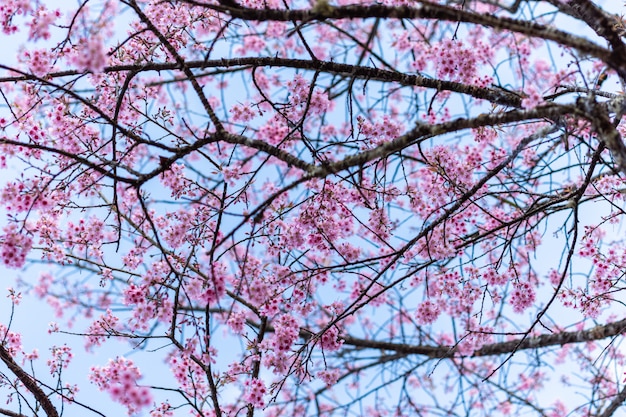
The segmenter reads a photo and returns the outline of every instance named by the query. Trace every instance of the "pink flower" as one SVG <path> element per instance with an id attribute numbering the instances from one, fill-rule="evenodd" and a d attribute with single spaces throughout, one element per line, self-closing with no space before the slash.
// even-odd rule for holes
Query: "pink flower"
<path id="1" fill-rule="evenodd" d="M 440 313 L 440 309 L 439 305 L 434 303 L 430 300 L 426 300 L 417 307 L 416 312 L 416 316 L 418 324 L 429 324 L 434 322 L 438 318 Z"/>
<path id="2" fill-rule="evenodd" d="M 94 73 L 100 73 L 105 67 L 107 63 L 107 56 L 103 42 L 103 40 L 100 36 L 91 34 L 86 38 L 81 38 L 76 47 L 69 55 L 70 63 L 77 67 L 78 69 L 88 71 Z"/>
<path id="3" fill-rule="evenodd" d="M 275 352 L 286 352 L 290 350 L 293 344 L 298 337 L 299 333 L 299 322 L 293 315 L 285 314 L 279 317 L 274 323 L 275 332 L 272 341 L 272 346 Z"/>
<path id="4" fill-rule="evenodd" d="M 526 282 L 521 283 L 519 282 L 513 282 L 513 291 L 511 295 L 511 302 L 514 311 L 519 313 L 524 311 L 532 305 L 535 299 L 535 293 L 534 289 L 530 283 Z"/>
<path id="5" fill-rule="evenodd" d="M 51 349 L 52 358 L 48 359 L 47 364 L 49 367 L 51 375 L 60 375 L 63 369 L 67 368 L 73 357 L 73 354 L 70 347 L 64 345 L 59 347 L 54 345 Z"/>
<path id="6" fill-rule="evenodd" d="M 108 391 L 114 401 L 120 402 L 128 408 L 129 415 L 135 413 L 143 408 L 152 405 L 152 396 L 148 387 L 137 386 L 137 380 L 141 378 L 140 372 L 133 362 L 124 358 L 119 357 L 114 360 L 109 360 L 109 365 L 102 367 L 92 367 L 89 377 L 92 383 L 95 383 L 101 391 Z"/>
<path id="7" fill-rule="evenodd" d="M 343 344 L 343 340 L 339 339 L 338 334 L 339 336 L 339 331 L 337 327 L 333 326 L 327 330 L 321 335 L 320 340 L 320 347 L 326 351 L 335 351 L 340 349 Z"/>
<path id="8" fill-rule="evenodd" d="M 32 245 L 32 238 L 26 235 L 24 231 L 19 231 L 16 223 L 11 223 L 3 228 L 5 234 L 0 237 L 0 258 L 5 266 L 12 268 L 21 268 L 25 263 L 27 254 L 30 252 Z"/>
<path id="9" fill-rule="evenodd" d="M 258 379 L 255 378 L 246 380 L 244 384 L 245 388 L 244 393 L 244 400 L 254 406 L 261 408 L 265 406 L 265 400 L 264 398 L 267 392 L 267 390 L 263 382 Z"/>
<path id="10" fill-rule="evenodd" d="M 27 24 L 30 28 L 29 35 L 29 40 L 35 41 L 39 39 L 49 39 L 51 35 L 50 32 L 50 27 L 61 15 L 60 10 L 47 10 L 44 6 L 40 6 L 37 10 L 32 13 L 32 20 Z"/>
<path id="11" fill-rule="evenodd" d="M 327 387 L 330 387 L 337 383 L 338 380 L 340 376 L 340 372 L 339 369 L 325 369 L 327 370 L 318 371 L 317 376 L 319 378 L 325 383 Z"/>

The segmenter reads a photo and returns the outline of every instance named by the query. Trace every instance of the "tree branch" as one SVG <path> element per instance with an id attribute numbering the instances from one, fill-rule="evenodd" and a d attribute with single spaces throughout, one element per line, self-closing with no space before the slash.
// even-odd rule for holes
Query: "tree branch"
<path id="1" fill-rule="evenodd" d="M 474 118 L 460 118 L 447 122 L 435 125 L 420 124 L 407 133 L 381 145 L 373 149 L 349 156 L 342 160 L 318 167 L 310 174 L 316 177 L 322 177 L 339 172 L 354 166 L 360 166 L 370 162 L 390 155 L 416 143 L 417 139 L 425 139 L 457 131 L 485 126 L 497 126 L 517 122 L 545 118 L 556 120 L 562 116 L 575 110 L 571 105 L 552 105 L 541 106 L 528 110 L 515 110 L 503 113 L 482 114 Z"/>
<path id="2" fill-rule="evenodd" d="M 25 415 L 20 413 L 14 412 L 13 411 L 1 408 L 0 409 L 0 413 L 1 415 L 5 415 L 11 417 L 26 417 Z"/>
<path id="3" fill-rule="evenodd" d="M 424 19 L 467 23 L 490 27 L 494 29 L 505 30 L 551 41 L 574 48 L 581 52 L 591 55 L 604 60 L 610 55 L 610 51 L 584 38 L 547 26 L 528 21 L 519 20 L 491 14 L 483 14 L 448 6 L 422 1 L 412 7 L 397 7 L 380 5 L 366 6 L 353 5 L 341 7 L 334 7 L 292 10 L 240 8 L 234 9 L 193 0 L 180 0 L 186 3 L 228 13 L 230 16 L 244 20 L 263 21 L 301 21 L 306 22 L 330 19 L 382 18 L 401 19 Z"/>
<path id="4" fill-rule="evenodd" d="M 596 416 L 598 417 L 611 417 L 617 410 L 626 400 L 626 387 L 624 387 L 615 397 L 609 404 L 605 410 L 601 413 Z"/>
<path id="5" fill-rule="evenodd" d="M 484 346 L 473 353 L 470 358 L 507 354 L 522 350 L 578 343 L 600 340 L 626 333 L 626 319 L 604 325 L 600 325 L 587 330 L 570 332 L 562 332 L 532 337 L 528 337 L 524 340 L 517 339 L 505 342 L 489 344 Z M 343 338 L 344 344 L 362 348 L 374 349 L 388 351 L 393 351 L 398 353 L 424 355 L 433 358 L 450 358 L 455 356 L 457 348 L 453 346 L 428 346 L 376 341 L 345 336 Z"/>
<path id="6" fill-rule="evenodd" d="M 2 360 L 13 373 L 22 383 L 41 405 L 44 411 L 48 417 L 59 417 L 58 412 L 48 397 L 37 384 L 34 379 L 21 368 L 14 360 L 11 355 L 4 346 L 0 345 L 0 360 Z"/>
<path id="7" fill-rule="evenodd" d="M 371 81 L 392 82 L 405 86 L 416 86 L 435 89 L 439 91 L 450 91 L 464 94 L 494 103 L 517 108 L 521 107 L 522 98 L 518 95 L 507 91 L 489 88 L 484 88 L 452 81 L 447 81 L 410 74 L 364 66 L 346 64 L 330 61 L 294 59 L 275 57 L 245 57 L 213 60 L 198 60 L 185 62 L 186 67 L 190 69 L 224 68 L 241 67 L 266 67 L 291 68 L 317 71 Z M 151 71 L 164 71 L 180 69 L 180 64 L 168 62 L 166 63 L 149 63 L 111 66 L 104 69 L 104 73 L 111 73 L 131 71 L 137 73 Z M 33 75 L 24 74 L 18 76 L 0 77 L 0 83 L 7 82 L 16 82 L 40 79 Z M 73 70 L 50 73 L 47 77 L 50 79 L 82 75 L 83 71 Z M 204 74 L 196 74 L 197 78 Z"/>

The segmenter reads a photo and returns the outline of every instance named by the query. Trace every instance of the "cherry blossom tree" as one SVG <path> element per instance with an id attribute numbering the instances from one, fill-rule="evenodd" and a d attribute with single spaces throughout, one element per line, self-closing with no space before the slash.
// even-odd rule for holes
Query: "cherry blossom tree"
<path id="1" fill-rule="evenodd" d="M 17 57 L 4 57 L 0 67 L 0 165 L 2 169 L 0 261 L 18 272 L 7 293 L 12 313 L 0 318 L 1 416 L 107 415 L 111 400 L 133 414 L 165 416 L 605 416 L 617 415 L 626 398 L 624 336 L 626 245 L 622 239 L 626 185 L 625 123 L 626 32 L 618 1 L 562 0 L 99 0 L 1 0 L 0 17 L 3 44 L 20 45 Z M 38 346 L 27 346 L 13 318 L 31 314 L 19 305 L 25 298 L 48 304 L 58 315 Z M 93 363 L 88 378 L 101 396 L 85 396 L 69 371 L 76 357 L 121 345 L 134 354 Z M 52 344 L 47 338 L 62 335 L 65 345 Z M 138 357 L 150 361 L 150 369 L 140 366 Z"/>

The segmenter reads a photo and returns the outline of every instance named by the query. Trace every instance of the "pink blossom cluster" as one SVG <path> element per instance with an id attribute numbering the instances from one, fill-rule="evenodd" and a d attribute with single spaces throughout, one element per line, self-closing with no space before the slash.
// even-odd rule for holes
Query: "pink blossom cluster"
<path id="1" fill-rule="evenodd" d="M 414 182 L 410 183 L 407 190 L 410 197 L 410 207 L 422 218 L 427 219 L 436 213 L 440 213 L 447 204 L 472 187 L 475 181 L 473 174 L 480 163 L 482 146 L 476 147 L 468 146 L 462 149 L 451 147 L 436 146 L 425 154 L 428 159 L 428 166 L 420 167 L 414 178 Z M 451 236 L 464 236 L 468 223 L 475 216 L 479 216 L 481 212 L 471 205 L 463 211 L 463 216 L 454 216 L 446 220 L 447 228 L 452 227 L 456 228 Z M 429 244 L 434 251 L 428 255 L 434 259 L 437 251 L 442 250 L 442 256 L 447 257 L 451 254 L 445 249 L 448 245 L 444 240 L 438 245 Z"/>
<path id="2" fill-rule="evenodd" d="M 21 182 L 10 182 L 6 184 L 2 190 L 2 193 L 0 197 L 2 202 L 7 205 L 7 210 L 16 212 L 17 213 L 30 210 L 35 207 L 33 207 L 35 200 L 32 194 L 27 191 L 27 187 L 25 183 L 20 181 Z"/>
<path id="3" fill-rule="evenodd" d="M 368 148 L 377 146 L 383 143 L 396 138 L 403 133 L 403 124 L 395 120 L 390 115 L 384 115 L 380 121 L 373 122 L 374 118 L 368 120 L 362 116 L 357 116 L 357 121 L 359 130 L 359 134 L 365 137 L 364 147 Z"/>
<path id="4" fill-rule="evenodd" d="M 592 196 L 597 195 L 601 195 L 605 198 L 609 198 L 613 201 L 625 200 L 626 196 L 622 191 L 626 185 L 626 183 L 622 178 L 611 175 L 602 175 L 594 181 L 592 187 L 587 187 L 585 191 L 585 195 Z"/>
<path id="5" fill-rule="evenodd" d="M 161 175 L 161 183 L 166 187 L 170 189 L 173 197 L 180 197 L 186 195 L 190 197 L 194 195 L 194 191 L 190 187 L 190 183 L 184 172 L 184 164 L 177 163 L 170 166 L 170 168 Z"/>
<path id="6" fill-rule="evenodd" d="M 102 38 L 98 35 L 93 34 L 85 38 L 80 39 L 74 49 L 67 52 L 67 58 L 70 64 L 74 66 L 78 69 L 88 71 L 94 73 L 98 73 L 102 72 L 107 64 L 107 56 Z"/>
<path id="7" fill-rule="evenodd" d="M 271 285 L 267 281 L 267 280 L 260 276 L 252 276 L 245 288 L 245 290 L 251 301 L 253 304 L 261 306 L 266 305 L 271 299 Z"/>
<path id="8" fill-rule="evenodd" d="M 129 321 L 128 324 L 133 331 L 147 331 L 150 327 L 157 314 L 157 308 L 158 304 L 156 298 L 150 294 L 150 287 L 144 285 L 140 286 L 131 283 L 124 291 L 124 304 L 132 307 L 132 317 Z"/>
<path id="9" fill-rule="evenodd" d="M 282 352 L 288 352 L 297 338 L 298 338 L 300 329 L 298 320 L 292 314 L 283 314 L 277 318 L 274 322 L 275 333 L 272 339 L 271 345 L 275 352 L 281 353 Z"/>
<path id="10" fill-rule="evenodd" d="M 196 276 L 188 278 L 185 284 L 185 290 L 191 300 L 210 304 L 216 302 L 224 295 L 226 288 L 225 276 L 221 274 L 224 272 L 220 267 L 218 262 L 216 266 L 210 276 L 205 278 Z"/>
<path id="11" fill-rule="evenodd" d="M 268 120 L 268 122 L 261 126 L 258 130 L 256 136 L 259 140 L 263 140 L 273 145 L 277 146 L 283 143 L 287 139 L 287 135 L 289 132 L 289 128 L 287 123 L 282 117 L 275 115 Z"/>
<path id="12" fill-rule="evenodd" d="M 430 300 L 426 300 L 418 305 L 416 312 L 416 319 L 419 324 L 428 324 L 432 323 L 437 320 L 441 312 L 440 308 L 438 304 Z"/>
<path id="13" fill-rule="evenodd" d="M 491 286 L 502 286 L 509 282 L 510 278 L 506 272 L 504 273 L 499 272 L 496 268 L 492 267 L 487 267 L 482 270 L 480 276 Z"/>
<path id="14" fill-rule="evenodd" d="M 146 245 L 136 241 L 136 245 L 132 247 L 128 251 L 122 258 L 124 265 L 132 269 L 136 269 L 144 260 L 144 256 L 148 248 Z M 142 239 L 137 239 L 140 241 Z"/>
<path id="15" fill-rule="evenodd" d="M 2 324 L 0 324 L 0 343 L 11 355 L 15 357 L 22 349 L 22 342 L 20 334 L 12 331 Z"/>
<path id="16" fill-rule="evenodd" d="M 563 305 L 569 308 L 581 310 L 585 317 L 595 318 L 599 316 L 603 307 L 607 306 L 615 297 L 616 286 L 622 273 L 621 265 L 626 264 L 626 247 L 622 244 L 612 244 L 604 250 L 603 243 L 605 233 L 603 229 L 594 225 L 585 225 L 585 236 L 579 244 L 578 255 L 583 259 L 590 261 L 593 269 L 585 281 L 581 281 L 578 286 L 561 288 L 558 296 Z M 551 282 L 559 284 L 562 275 L 553 269 L 549 274 Z M 607 189 L 608 194 L 612 192 Z"/>
<path id="17" fill-rule="evenodd" d="M 53 346 L 51 349 L 51 358 L 47 359 L 47 364 L 49 367 L 51 375 L 61 375 L 62 369 L 66 369 L 69 365 L 73 357 L 74 356 L 70 347 L 66 345 L 61 346 Z"/>
<path id="18" fill-rule="evenodd" d="M 40 77 L 54 70 L 53 57 L 52 53 L 47 49 L 40 49 L 34 50 L 24 51 L 21 57 L 22 62 L 26 63 L 30 72 L 36 76 Z"/>
<path id="19" fill-rule="evenodd" d="M 2 32 L 5 34 L 12 34 L 18 32 L 19 26 L 12 21 L 16 16 L 23 15 L 30 11 L 33 3 L 29 0 L 3 0 L 0 4 L 0 23 L 2 27 Z"/>
<path id="20" fill-rule="evenodd" d="M 227 323 L 230 329 L 236 334 L 244 334 L 244 328 L 246 321 L 246 316 L 245 312 L 241 311 L 234 311 L 230 313 Z"/>
<path id="21" fill-rule="evenodd" d="M 19 181 L 7 182 L 1 192 L 0 199 L 8 211 L 13 213 L 28 212 L 33 210 L 48 211 L 52 210 L 62 197 L 62 193 L 49 187 L 51 179 L 46 177 L 34 177 L 36 178 L 23 179 Z"/>
<path id="22" fill-rule="evenodd" d="M 325 383 L 328 388 L 336 384 L 341 374 L 340 370 L 335 368 L 336 369 L 325 369 L 318 372 L 316 376 Z"/>
<path id="23" fill-rule="evenodd" d="M 243 40 L 243 45 L 235 51 L 238 53 L 244 55 L 251 52 L 259 53 L 265 49 L 266 43 L 264 39 L 258 36 L 250 35 L 252 36 L 246 36 Z"/>
<path id="24" fill-rule="evenodd" d="M 418 323 L 427 324 L 434 322 L 444 312 L 453 317 L 465 317 L 467 313 L 472 311 L 476 302 L 482 294 L 482 292 L 475 281 L 481 278 L 479 274 L 475 275 L 474 280 L 462 279 L 460 272 L 456 269 L 443 269 L 437 273 L 430 276 L 428 281 L 429 285 L 428 290 L 428 299 L 418 305 L 415 312 Z M 423 275 L 417 275 L 413 280 L 412 285 L 420 285 L 424 280 Z M 463 271 L 469 274 L 477 273 L 470 268 Z"/>
<path id="25" fill-rule="evenodd" d="M 297 111 L 298 115 L 306 106 L 306 110 L 312 114 L 323 114 L 329 109 L 331 109 L 332 103 L 328 98 L 327 94 L 317 89 L 311 87 L 310 82 L 301 75 L 300 74 L 296 74 L 291 81 L 287 81 L 286 86 L 290 94 L 290 102 L 295 107 L 301 107 Z"/>
<path id="26" fill-rule="evenodd" d="M 173 417 L 174 413 L 173 408 L 169 403 L 165 402 L 166 403 L 162 403 L 151 411 L 150 413 L 150 417 Z"/>
<path id="27" fill-rule="evenodd" d="M 272 370 L 273 374 L 278 375 L 284 376 L 289 373 L 290 365 L 294 362 L 293 355 L 285 352 L 265 351 L 262 360 L 262 365 L 268 369 Z M 262 345 L 259 347 L 263 348 L 266 346 Z"/>
<path id="28" fill-rule="evenodd" d="M 85 348 L 88 350 L 92 349 L 97 346 L 101 346 L 106 339 L 108 339 L 109 335 L 114 332 L 120 330 L 119 319 L 109 308 L 102 315 L 89 326 L 85 333 L 87 334 L 86 339 Z"/>
<path id="29" fill-rule="evenodd" d="M 61 15 L 60 9 L 52 10 L 47 9 L 43 6 L 39 6 L 36 10 L 32 12 L 32 20 L 27 23 L 30 28 L 29 35 L 29 40 L 35 41 L 39 39 L 49 40 L 50 36 L 50 27 Z"/>
<path id="30" fill-rule="evenodd" d="M 304 205 L 298 217 L 291 221 L 282 237 L 289 248 L 302 248 L 306 245 L 324 253 L 328 250 L 330 244 L 338 243 L 339 239 L 347 238 L 354 234 L 354 218 L 351 214 L 350 207 L 356 202 L 360 202 L 361 196 L 347 189 L 341 184 L 328 180 L 321 182 L 312 182 L 308 185 L 313 189 L 321 190 Z"/>
<path id="31" fill-rule="evenodd" d="M 3 229 L 4 234 L 0 236 L 0 257 L 5 266 L 12 268 L 20 268 L 24 265 L 26 258 L 32 247 L 32 238 L 27 235 L 25 231 L 18 230 L 18 225 L 14 223 L 11 223 L 6 226 Z"/>
<path id="32" fill-rule="evenodd" d="M 127 406 L 129 416 L 139 411 L 143 408 L 151 405 L 153 400 L 149 388 L 136 385 L 137 381 L 141 378 L 141 374 L 132 361 L 119 356 L 118 358 L 109 361 L 108 365 L 100 367 L 91 367 L 89 378 L 92 383 L 96 384 L 101 391 L 107 391 L 111 396 L 113 400 Z"/>
<path id="33" fill-rule="evenodd" d="M 252 106 L 249 102 L 244 104 L 237 104 L 233 106 L 230 110 L 231 115 L 233 122 L 249 122 L 255 118 L 259 115 L 258 111 L 253 110 Z"/>
<path id="34" fill-rule="evenodd" d="M 369 230 L 373 236 L 375 240 L 380 242 L 385 243 L 390 241 L 392 228 L 391 222 L 387 213 L 385 209 L 381 208 L 376 208 L 371 210 L 369 215 L 368 224 Z"/>
<path id="35" fill-rule="evenodd" d="M 104 222 L 96 216 L 92 216 L 88 219 L 80 218 L 77 223 L 69 220 L 66 230 L 66 247 L 76 247 L 80 252 L 88 248 L 93 251 L 97 247 L 102 240 L 104 235 Z"/>
<path id="36" fill-rule="evenodd" d="M 246 380 L 244 384 L 244 400 L 252 405 L 252 406 L 261 408 L 265 406 L 265 395 L 267 394 L 267 390 L 263 381 L 259 379 L 255 378 L 251 378 Z"/>
<path id="37" fill-rule="evenodd" d="M 513 290 L 510 301 L 514 311 L 519 313 L 524 311 L 533 305 L 535 298 L 535 290 L 530 282 L 525 282 L 513 281 Z"/>
<path id="38" fill-rule="evenodd" d="M 426 71 L 431 65 L 434 66 L 436 77 L 441 79 L 453 81 L 475 83 L 478 81 L 482 84 L 490 81 L 490 77 L 484 78 L 478 77 L 478 72 L 479 66 L 485 62 L 488 56 L 480 53 L 490 49 L 480 42 L 472 46 L 467 46 L 461 41 L 447 38 L 429 48 L 424 49 L 424 45 L 417 46 L 418 51 L 416 60 L 412 63 L 412 68 L 417 71 L 422 72 Z M 402 42 L 399 38 L 396 42 Z"/>
<path id="39" fill-rule="evenodd" d="M 169 361 L 170 370 L 182 390 L 192 396 L 205 396 L 209 394 L 210 390 L 205 378 L 203 376 L 204 372 L 200 365 L 195 361 L 192 358 L 188 352 L 176 352 L 170 356 Z"/>
<path id="40" fill-rule="evenodd" d="M 319 346 L 324 350 L 330 352 L 339 350 L 343 344 L 343 340 L 339 336 L 339 330 L 337 326 L 333 326 L 328 329 L 324 331 L 320 337 L 320 341 Z"/>
<path id="41" fill-rule="evenodd" d="M 526 109 L 530 109 L 536 107 L 544 102 L 543 94 L 534 87 L 529 87 L 526 92 L 524 97 L 522 101 L 522 106 Z"/>

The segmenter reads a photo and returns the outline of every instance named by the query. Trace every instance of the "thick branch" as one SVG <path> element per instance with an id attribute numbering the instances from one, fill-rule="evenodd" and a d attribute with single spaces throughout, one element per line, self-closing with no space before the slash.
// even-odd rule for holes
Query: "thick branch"
<path id="1" fill-rule="evenodd" d="M 571 332 L 562 332 L 532 337 L 528 337 L 524 340 L 517 339 L 505 342 L 488 344 L 473 353 L 470 357 L 480 357 L 507 354 L 522 350 L 540 348 L 600 340 L 619 335 L 626 332 L 626 319 L 620 321 L 598 326 L 587 330 Z M 371 349 L 390 351 L 407 354 L 416 354 L 436 358 L 449 358 L 455 356 L 457 348 L 453 346 L 428 346 L 376 341 L 345 336 L 343 340 L 345 345 Z"/>
<path id="2" fill-rule="evenodd" d="M 615 22 L 613 16 L 609 15 L 597 6 L 588 0 L 569 0 L 566 6 L 561 3 L 561 10 L 565 10 L 570 9 L 569 14 L 578 19 L 582 20 L 594 30 L 597 34 L 605 39 L 610 43 L 614 50 L 623 50 L 625 47 L 620 35 L 614 28 Z"/>
<path id="3" fill-rule="evenodd" d="M 626 387 L 624 387 L 613 399 L 602 413 L 598 414 L 597 417 L 611 417 L 617 410 L 626 400 Z"/>
<path id="4" fill-rule="evenodd" d="M 13 373 L 22 383 L 41 405 L 44 411 L 48 417 L 59 417 L 58 412 L 47 396 L 36 383 L 34 379 L 23 370 L 14 360 L 4 346 L 0 345 L 0 360 L 2 360 Z"/>
<path id="5" fill-rule="evenodd" d="M 118 176 L 113 172 L 108 170 L 84 157 L 72 153 L 67 151 L 35 143 L 23 142 L 12 140 L 5 137 L 0 137 L 0 145 L 20 147 L 43 151 L 53 154 L 59 155 L 73 160 L 97 172 L 105 177 L 114 179 L 121 182 L 129 184 L 135 184 L 136 180 L 126 177 Z"/>
<path id="6" fill-rule="evenodd" d="M 551 27 L 527 21 L 489 14 L 482 14 L 448 6 L 421 1 L 415 7 L 396 7 L 380 5 L 366 6 L 353 5 L 342 7 L 328 7 L 318 11 L 317 8 L 290 10 L 238 8 L 228 8 L 193 0 L 182 0 L 188 3 L 228 13 L 233 17 L 245 20 L 264 21 L 301 21 L 305 22 L 330 19 L 382 18 L 405 19 L 425 19 L 443 21 L 461 22 L 485 26 L 495 29 L 505 30 L 556 42 L 562 45 L 574 48 L 581 52 L 606 60 L 610 54 L 609 51 L 585 39 Z"/>
<path id="7" fill-rule="evenodd" d="M 371 161 L 381 159 L 415 144 L 417 140 L 430 138 L 461 130 L 489 126 L 496 126 L 523 121 L 545 118 L 557 120 L 562 116 L 575 110 L 572 106 L 548 105 L 528 110 L 515 110 L 503 113 L 487 114 L 482 114 L 474 118 L 461 118 L 448 122 L 435 125 L 420 124 L 407 133 L 373 149 L 347 157 L 342 160 L 317 167 L 311 174 L 317 177 L 322 177 L 342 171 L 352 167 L 365 165 Z"/>
<path id="8" fill-rule="evenodd" d="M 328 61 L 295 59 L 272 57 L 245 57 L 241 58 L 193 61 L 184 62 L 188 69 L 226 68 L 239 67 L 269 67 L 292 68 L 323 72 L 329 74 L 346 76 L 352 78 L 385 82 L 393 82 L 405 86 L 416 86 L 435 89 L 439 91 L 451 91 L 464 94 L 494 103 L 516 108 L 521 106 L 521 96 L 506 91 L 488 88 L 482 88 L 475 86 L 451 81 L 447 81 L 394 71 L 385 70 L 371 67 L 345 64 Z M 151 63 L 111 66 L 104 69 L 104 73 L 111 73 L 131 71 L 136 73 L 148 71 L 164 71 L 180 69 L 180 64 L 168 62 L 169 63 Z M 27 75 L 0 77 L 0 82 L 16 82 L 32 80 L 38 80 L 38 77 Z M 46 76 L 50 79 L 64 77 L 82 75 L 83 72 L 76 70 L 69 70 L 51 73 Z"/>
<path id="9" fill-rule="evenodd" d="M 594 95 L 586 98 L 579 98 L 577 104 L 578 108 L 584 112 L 586 117 L 590 120 L 598 136 L 598 140 L 606 146 L 610 150 L 619 170 L 626 175 L 626 147 L 620 133 L 611 121 L 608 113 L 606 107 L 596 102 Z M 616 120 L 620 119 L 624 104 L 624 99 L 614 101 L 618 107 L 617 111 Z"/>
<path id="10" fill-rule="evenodd" d="M 3 415 L 11 417 L 26 417 L 25 415 L 15 412 L 6 409 L 0 408 L 0 415 Z"/>

